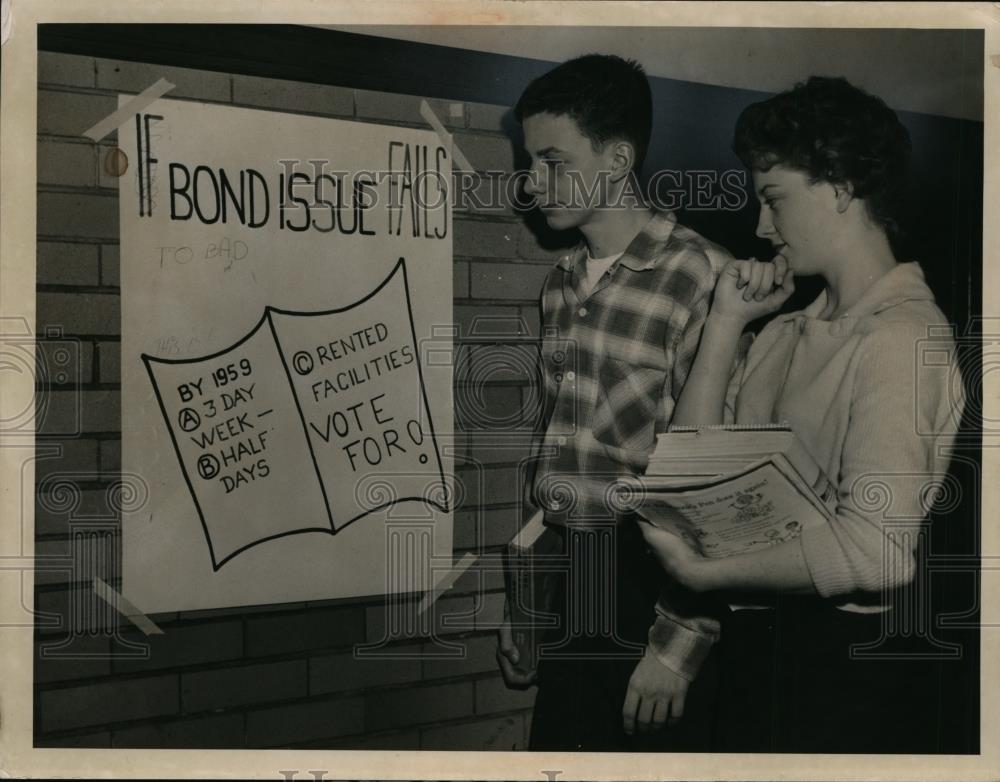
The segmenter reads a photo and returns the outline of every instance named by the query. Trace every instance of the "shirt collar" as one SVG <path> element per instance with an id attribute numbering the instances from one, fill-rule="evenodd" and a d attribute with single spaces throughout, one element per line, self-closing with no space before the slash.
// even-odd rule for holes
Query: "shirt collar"
<path id="1" fill-rule="evenodd" d="M 934 302 L 934 295 L 927 285 L 921 268 L 916 261 L 898 264 L 874 282 L 870 288 L 838 320 L 857 319 L 878 313 L 907 301 L 921 300 Z M 787 322 L 803 317 L 816 319 L 827 305 L 827 293 L 824 289 L 813 302 L 802 310 L 785 315 L 782 319 Z"/>
<path id="2" fill-rule="evenodd" d="M 622 255 L 612 266 L 612 270 L 623 264 L 635 272 L 653 268 L 665 257 L 662 248 L 668 242 L 676 223 L 675 213 L 668 211 L 656 211 L 630 243 Z M 556 266 L 570 273 L 575 266 L 587 257 L 587 245 L 582 241 L 576 248 L 559 258 Z"/>

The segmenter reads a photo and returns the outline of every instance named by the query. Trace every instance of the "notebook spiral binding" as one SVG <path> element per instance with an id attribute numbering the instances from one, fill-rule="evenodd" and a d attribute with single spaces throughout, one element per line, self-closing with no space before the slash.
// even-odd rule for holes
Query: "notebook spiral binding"
<path id="1" fill-rule="evenodd" d="M 757 431 L 780 430 L 791 430 L 789 422 L 781 422 L 779 423 L 745 424 L 724 424 L 702 425 L 669 425 L 665 433 L 685 432 L 714 431 Z"/>

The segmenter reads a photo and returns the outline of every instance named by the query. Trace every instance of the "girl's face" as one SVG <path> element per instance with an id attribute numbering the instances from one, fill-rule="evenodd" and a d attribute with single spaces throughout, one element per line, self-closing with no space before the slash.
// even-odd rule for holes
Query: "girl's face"
<path id="1" fill-rule="evenodd" d="M 760 202 L 760 213 L 756 234 L 770 241 L 776 252 L 784 257 L 794 274 L 803 275 L 822 273 L 836 255 L 836 246 L 842 223 L 838 206 L 838 194 L 834 186 L 826 182 L 810 183 L 808 173 L 776 164 L 766 171 L 754 169 L 752 173 L 754 188 Z"/>

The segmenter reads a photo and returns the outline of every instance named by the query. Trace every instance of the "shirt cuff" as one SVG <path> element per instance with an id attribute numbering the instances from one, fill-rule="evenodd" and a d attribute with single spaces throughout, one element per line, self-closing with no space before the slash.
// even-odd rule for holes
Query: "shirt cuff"
<path id="1" fill-rule="evenodd" d="M 713 644 L 718 638 L 718 633 L 697 631 L 682 625 L 658 613 L 656 619 L 648 634 L 649 650 L 660 663 L 688 681 L 693 681 L 710 651 Z"/>

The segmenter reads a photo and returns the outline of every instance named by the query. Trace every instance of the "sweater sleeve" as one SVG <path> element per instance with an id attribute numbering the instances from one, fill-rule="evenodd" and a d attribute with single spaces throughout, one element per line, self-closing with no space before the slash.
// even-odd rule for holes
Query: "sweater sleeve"
<path id="1" fill-rule="evenodd" d="M 753 333 L 745 332 L 740 338 L 734 360 L 734 367 L 731 374 L 724 401 L 723 416 L 723 423 L 727 425 L 734 424 L 736 419 L 737 399 L 746 372 L 748 353 L 754 341 Z"/>
<path id="2" fill-rule="evenodd" d="M 922 371 L 918 352 L 927 335 L 923 324 L 886 323 L 863 338 L 853 384 L 849 420 L 841 457 L 836 518 L 831 523 L 803 531 L 801 541 L 807 566 L 819 595 L 829 597 L 859 591 L 879 591 L 910 582 L 916 569 L 914 553 L 928 510 L 928 497 L 933 497 L 946 472 L 948 447 L 953 444 L 964 401 L 959 384 L 957 392 L 950 367 L 933 367 L 934 371 Z M 952 342 L 947 354 L 955 356 Z"/>

